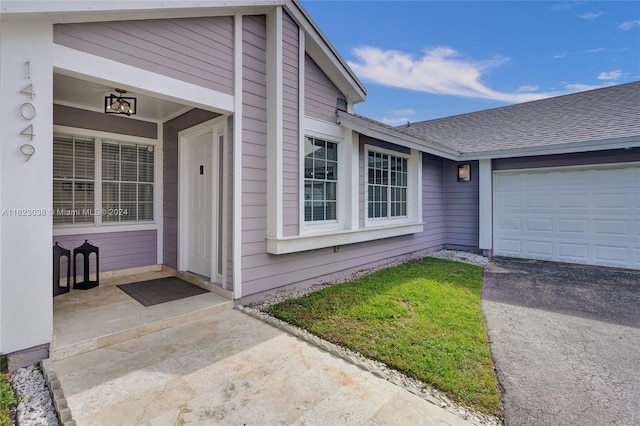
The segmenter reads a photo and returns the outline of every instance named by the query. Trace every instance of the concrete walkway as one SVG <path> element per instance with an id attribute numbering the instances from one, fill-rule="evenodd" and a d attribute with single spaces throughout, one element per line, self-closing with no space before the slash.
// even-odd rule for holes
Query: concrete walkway
<path id="1" fill-rule="evenodd" d="M 228 310 L 108 346 L 52 362 L 74 418 L 78 425 L 262 425 L 285 424 L 312 425 L 470 425 L 467 421 L 393 384 L 237 310 Z"/>

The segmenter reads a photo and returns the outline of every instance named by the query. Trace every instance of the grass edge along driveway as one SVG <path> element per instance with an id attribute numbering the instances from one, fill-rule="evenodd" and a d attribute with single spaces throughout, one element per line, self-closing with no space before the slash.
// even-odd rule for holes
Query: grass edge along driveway
<path id="1" fill-rule="evenodd" d="M 484 319 L 480 306 L 483 267 L 454 261 L 427 257 L 377 271 L 362 277 L 268 307 L 265 312 L 331 342 L 350 349 L 376 360 L 440 390 L 456 401 L 487 414 L 501 416 L 500 394 L 490 353 Z"/>

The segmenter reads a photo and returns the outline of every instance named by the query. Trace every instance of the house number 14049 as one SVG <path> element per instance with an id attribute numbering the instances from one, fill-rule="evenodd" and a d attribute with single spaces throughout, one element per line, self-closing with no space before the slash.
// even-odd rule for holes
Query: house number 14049
<path id="1" fill-rule="evenodd" d="M 22 118 L 31 123 L 19 134 L 29 138 L 29 142 L 33 142 L 35 135 L 33 131 L 33 123 L 31 122 L 36 116 L 36 109 L 33 103 L 29 102 L 25 102 L 20 107 L 19 113 Z M 30 143 L 26 143 L 20 146 L 20 152 L 26 157 L 26 161 L 30 160 L 36 151 L 35 147 Z M 19 92 L 29 97 L 32 101 L 35 96 L 34 88 L 32 83 L 30 83 Z M 30 61 L 25 62 L 26 68 L 26 74 L 27 80 L 31 80 L 31 72 Z"/>

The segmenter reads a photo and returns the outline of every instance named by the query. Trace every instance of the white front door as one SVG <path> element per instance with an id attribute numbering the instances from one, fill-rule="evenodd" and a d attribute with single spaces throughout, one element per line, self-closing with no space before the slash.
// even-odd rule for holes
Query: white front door
<path id="1" fill-rule="evenodd" d="M 207 132 L 188 139 L 188 199 L 188 237 L 189 243 L 187 261 L 187 270 L 211 278 L 212 252 L 213 187 L 217 174 L 213 167 L 213 147 L 214 137 L 213 132 Z"/>

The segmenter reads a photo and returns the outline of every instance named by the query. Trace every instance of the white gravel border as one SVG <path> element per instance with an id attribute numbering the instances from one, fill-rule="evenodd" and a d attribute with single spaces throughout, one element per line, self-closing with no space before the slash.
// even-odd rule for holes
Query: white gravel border
<path id="1" fill-rule="evenodd" d="M 19 426 L 58 426 L 59 422 L 50 392 L 44 377 L 37 365 L 33 365 L 27 367 L 18 369 L 9 375 L 9 381 L 18 399 L 18 404 L 16 412 L 16 421 Z"/>
<path id="2" fill-rule="evenodd" d="M 481 426 L 500 426 L 504 424 L 500 418 L 475 411 L 453 401 L 441 392 L 425 384 L 391 368 L 380 362 L 367 358 L 360 354 L 322 339 L 304 330 L 269 315 L 262 311 L 267 307 L 290 298 L 301 297 L 327 287 L 371 273 L 377 270 L 400 264 L 405 262 L 397 262 L 392 264 L 355 273 L 343 280 L 313 286 L 309 288 L 273 297 L 251 306 L 236 306 L 237 309 L 278 328 L 319 348 L 343 359 L 377 376 L 387 380 L 432 403 L 470 422 L 470 424 Z M 485 267 L 489 261 L 487 257 L 477 254 L 452 250 L 442 250 L 428 254 L 427 257 L 431 257 L 458 261 Z"/>

